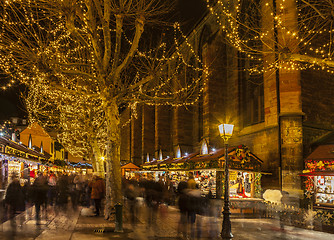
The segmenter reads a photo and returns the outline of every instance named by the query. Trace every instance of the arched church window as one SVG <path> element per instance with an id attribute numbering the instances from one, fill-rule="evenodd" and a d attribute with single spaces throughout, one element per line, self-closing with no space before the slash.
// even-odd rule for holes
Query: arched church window
<path id="1" fill-rule="evenodd" d="M 176 153 L 176 158 L 181 158 L 182 154 L 181 156 L 181 151 L 180 146 L 177 146 Z"/>
<path id="2" fill-rule="evenodd" d="M 203 155 L 209 154 L 208 153 L 208 145 L 206 140 L 203 140 L 202 142 L 200 154 Z"/>

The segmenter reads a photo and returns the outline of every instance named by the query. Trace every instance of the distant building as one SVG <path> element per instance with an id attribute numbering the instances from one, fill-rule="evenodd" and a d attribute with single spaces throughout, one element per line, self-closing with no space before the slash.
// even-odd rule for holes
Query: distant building
<path id="1" fill-rule="evenodd" d="M 39 124 L 35 122 L 30 125 L 20 133 L 20 141 L 25 145 L 33 149 L 39 149 L 39 151 L 48 153 L 51 155 L 50 160 L 53 161 L 57 160 L 61 160 L 69 162 L 79 162 L 84 160 L 80 157 L 75 157 L 67 151 L 64 148 L 56 139 L 56 133 L 48 132 L 43 129 Z"/>

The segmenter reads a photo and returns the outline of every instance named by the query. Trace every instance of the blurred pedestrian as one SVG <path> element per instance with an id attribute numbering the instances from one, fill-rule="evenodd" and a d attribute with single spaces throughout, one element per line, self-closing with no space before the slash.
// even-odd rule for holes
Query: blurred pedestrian
<path id="1" fill-rule="evenodd" d="M 56 203 L 59 208 L 64 211 L 67 209 L 67 206 L 69 194 L 69 182 L 66 174 L 61 174 L 57 182 L 56 187 Z"/>
<path id="2" fill-rule="evenodd" d="M 222 200 L 220 199 L 214 198 L 212 194 L 211 190 L 211 188 L 207 197 L 209 202 L 208 209 L 208 216 L 207 220 L 208 220 L 206 225 L 208 225 L 208 233 L 210 238 L 215 239 L 218 237 L 219 237 L 220 226 L 219 225 L 219 218 L 221 217 L 222 211 Z"/>
<path id="3" fill-rule="evenodd" d="M 136 222 L 137 212 L 136 205 L 136 201 L 139 194 L 138 193 L 138 184 L 135 182 L 137 181 L 129 181 L 125 186 L 124 196 L 126 197 L 129 206 L 130 218 L 131 223 L 133 226 Z"/>
<path id="4" fill-rule="evenodd" d="M 150 175 L 149 174 L 149 179 L 146 181 L 144 185 L 145 189 L 145 200 L 148 212 L 148 216 L 147 223 L 148 223 L 147 227 L 149 228 L 153 226 L 156 227 L 153 229 L 157 230 L 156 219 L 157 219 L 157 215 L 160 203 L 161 203 L 163 195 L 163 187 L 160 182 L 158 182 L 154 181 L 152 176 Z"/>
<path id="5" fill-rule="evenodd" d="M 180 217 L 178 225 L 178 235 L 182 235 L 183 239 L 187 237 L 187 211 L 188 197 L 185 191 L 187 188 L 187 182 L 183 181 L 181 181 L 178 185 L 177 191 L 178 197 L 178 205 L 180 213 Z"/>
<path id="6" fill-rule="evenodd" d="M 82 203 L 82 198 L 84 186 L 84 181 L 83 177 L 80 173 L 78 174 L 77 174 L 73 180 L 73 181 L 75 188 L 74 190 L 75 192 L 74 208 L 77 208 L 78 205 Z"/>
<path id="7" fill-rule="evenodd" d="M 45 177 L 44 177 L 42 173 L 38 173 L 38 175 L 34 182 L 32 186 L 32 200 L 35 206 L 35 213 L 36 223 L 38 223 L 40 219 L 40 211 L 42 204 L 46 212 L 47 193 L 48 189 L 47 181 Z"/>
<path id="8" fill-rule="evenodd" d="M 54 201 L 55 203 L 56 191 L 56 177 L 55 175 L 51 170 L 48 177 L 48 201 L 51 207 L 52 205 L 53 207 Z"/>
<path id="9" fill-rule="evenodd" d="M 13 218 L 17 212 L 24 211 L 25 209 L 25 198 L 22 187 L 21 186 L 19 180 L 17 176 L 13 176 L 12 178 L 12 182 L 8 185 L 6 192 L 5 202 L 8 207 L 9 213 L 9 218 Z"/>
<path id="10" fill-rule="evenodd" d="M 196 232 L 199 237 L 200 237 L 201 233 L 201 223 L 199 218 L 198 220 L 197 214 L 203 214 L 205 205 L 203 200 L 201 196 L 201 192 L 198 188 L 193 189 L 189 188 L 185 190 L 185 191 L 187 195 L 187 215 L 188 227 L 190 228 L 190 232 L 191 238 L 195 238 Z M 195 227 L 195 222 L 197 226 Z"/>
<path id="11" fill-rule="evenodd" d="M 105 194 L 105 185 L 104 180 L 97 174 L 99 173 L 94 173 L 93 179 L 90 184 L 92 190 L 91 191 L 91 199 L 93 200 L 95 208 L 95 216 L 99 216 L 100 215 L 102 206 L 101 205 L 102 199 L 104 198 Z"/>
<path id="12" fill-rule="evenodd" d="M 91 205 L 91 188 L 90 183 L 92 180 L 92 176 L 90 174 L 86 174 L 84 179 L 83 186 L 83 197 L 82 197 L 84 201 L 84 206 L 88 207 L 88 209 Z"/>

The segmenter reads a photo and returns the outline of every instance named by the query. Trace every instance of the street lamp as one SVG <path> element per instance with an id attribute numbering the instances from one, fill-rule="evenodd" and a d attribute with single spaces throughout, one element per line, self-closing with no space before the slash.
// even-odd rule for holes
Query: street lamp
<path id="1" fill-rule="evenodd" d="M 231 230 L 230 212 L 229 201 L 229 168 L 228 147 L 228 141 L 231 136 L 232 136 L 233 130 L 234 125 L 230 124 L 222 124 L 218 126 L 219 128 L 220 136 L 223 138 L 225 146 L 225 178 L 224 183 L 225 187 L 224 198 L 224 204 L 223 219 L 221 235 L 223 239 L 232 239 L 233 237 Z"/>

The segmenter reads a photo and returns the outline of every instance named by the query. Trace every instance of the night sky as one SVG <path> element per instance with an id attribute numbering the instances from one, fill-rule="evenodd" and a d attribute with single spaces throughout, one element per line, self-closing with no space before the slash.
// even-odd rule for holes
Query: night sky
<path id="1" fill-rule="evenodd" d="M 25 111 L 24 107 L 20 98 L 20 94 L 25 88 L 21 86 L 17 86 L 4 90 L 0 89 L 0 121 L 9 119 L 11 117 L 24 117 L 27 115 Z M 206 8 L 206 3 L 202 0 L 177 0 L 177 4 L 176 9 L 178 12 L 176 20 L 182 23 L 182 27 L 185 32 L 189 31 L 193 25 L 197 23 L 202 17 Z M 0 79 L 1 86 L 5 86 L 9 79 Z"/>
<path id="2" fill-rule="evenodd" d="M 25 111 L 23 106 L 22 101 L 20 98 L 20 94 L 24 89 L 20 86 L 21 87 L 15 86 L 17 87 L 13 87 L 6 90 L 0 90 L 0 121 L 9 119 L 11 117 L 19 117 L 23 118 L 27 115 Z"/>

